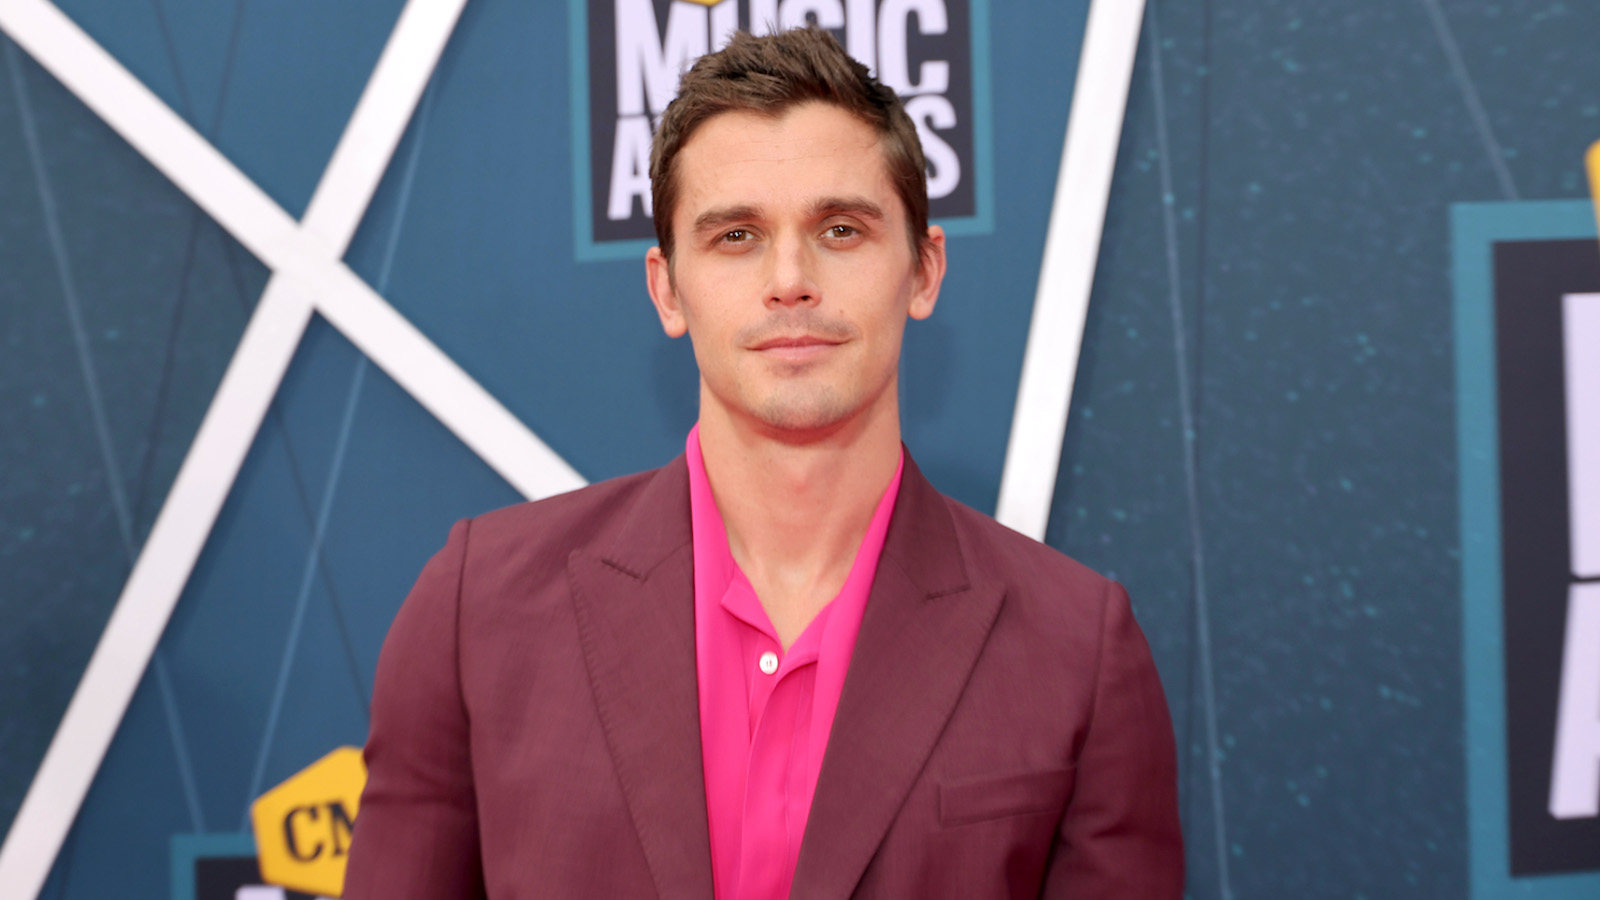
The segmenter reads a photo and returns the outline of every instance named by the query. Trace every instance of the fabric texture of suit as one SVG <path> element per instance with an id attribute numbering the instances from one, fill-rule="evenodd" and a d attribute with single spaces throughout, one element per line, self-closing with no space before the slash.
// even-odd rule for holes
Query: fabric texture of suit
<path id="1" fill-rule="evenodd" d="M 665 467 L 458 523 L 403 605 L 380 655 L 367 753 L 369 780 L 359 808 L 344 897 L 348 900 L 411 898 L 646 898 L 708 900 L 713 896 L 697 708 L 688 478 L 682 457 Z M 792 898 L 1178 898 L 1184 880 L 1171 724 L 1158 677 L 1121 586 L 937 493 L 907 456 L 902 485 L 828 743 L 791 892 Z"/>

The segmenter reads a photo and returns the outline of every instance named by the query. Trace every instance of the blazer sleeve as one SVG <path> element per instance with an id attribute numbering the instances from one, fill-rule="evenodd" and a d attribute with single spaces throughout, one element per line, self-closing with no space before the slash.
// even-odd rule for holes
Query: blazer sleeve
<path id="1" fill-rule="evenodd" d="M 343 897 L 347 900 L 392 900 L 483 897 L 484 893 L 467 715 L 460 683 L 459 614 L 464 565 L 471 523 L 463 520 L 453 528 L 445 547 L 428 562 L 392 624 L 380 655 L 374 687 L 370 731 L 364 752 L 369 776 L 358 808 Z"/>
<path id="2" fill-rule="evenodd" d="M 1077 761 L 1076 787 L 1060 825 L 1042 895 L 1053 900 L 1101 898 L 1147 898 L 1151 900 L 1176 900 L 1183 895 L 1184 857 L 1178 812 L 1176 756 L 1171 722 L 1160 681 L 1147 644 L 1132 615 L 1127 594 L 1119 584 L 1107 582 L 1092 716 Z"/>

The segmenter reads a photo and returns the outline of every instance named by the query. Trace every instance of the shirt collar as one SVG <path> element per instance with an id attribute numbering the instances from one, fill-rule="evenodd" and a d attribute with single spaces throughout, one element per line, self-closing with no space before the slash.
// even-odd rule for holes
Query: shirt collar
<path id="1" fill-rule="evenodd" d="M 736 580 L 744 579 L 733 557 L 724 524 L 709 482 L 699 437 L 698 422 L 691 430 L 686 440 L 685 453 L 689 477 L 695 596 L 697 612 L 705 604 L 721 604 Z M 883 546 L 904 469 L 904 448 L 898 455 L 896 471 L 881 498 L 854 560 L 851 572 L 840 595 L 858 592 L 864 595 L 871 584 Z"/>

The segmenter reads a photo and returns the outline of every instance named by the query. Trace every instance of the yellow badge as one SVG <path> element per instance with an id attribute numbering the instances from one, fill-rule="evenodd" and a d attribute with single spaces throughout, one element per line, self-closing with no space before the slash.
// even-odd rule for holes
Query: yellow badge
<path id="1" fill-rule="evenodd" d="M 1600 141 L 1598 141 L 1589 148 L 1586 156 L 1591 190 L 1597 218 L 1597 224 L 1600 224 Z"/>
<path id="2" fill-rule="evenodd" d="M 269 884 L 330 898 L 341 896 L 355 817 L 367 774 L 360 748 L 342 746 L 262 795 L 252 805 L 251 814 L 262 879 Z"/>

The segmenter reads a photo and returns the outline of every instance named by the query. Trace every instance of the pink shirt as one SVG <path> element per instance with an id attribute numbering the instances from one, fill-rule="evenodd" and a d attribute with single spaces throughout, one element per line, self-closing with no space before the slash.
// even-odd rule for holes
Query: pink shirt
<path id="1" fill-rule="evenodd" d="M 788 897 L 826 745 L 900 485 L 904 454 L 878 505 L 840 593 L 822 609 L 785 654 L 764 608 L 731 554 L 724 524 L 707 478 L 696 425 L 685 445 L 691 492 L 697 678 L 704 774 L 716 900 L 781 900 Z"/>

